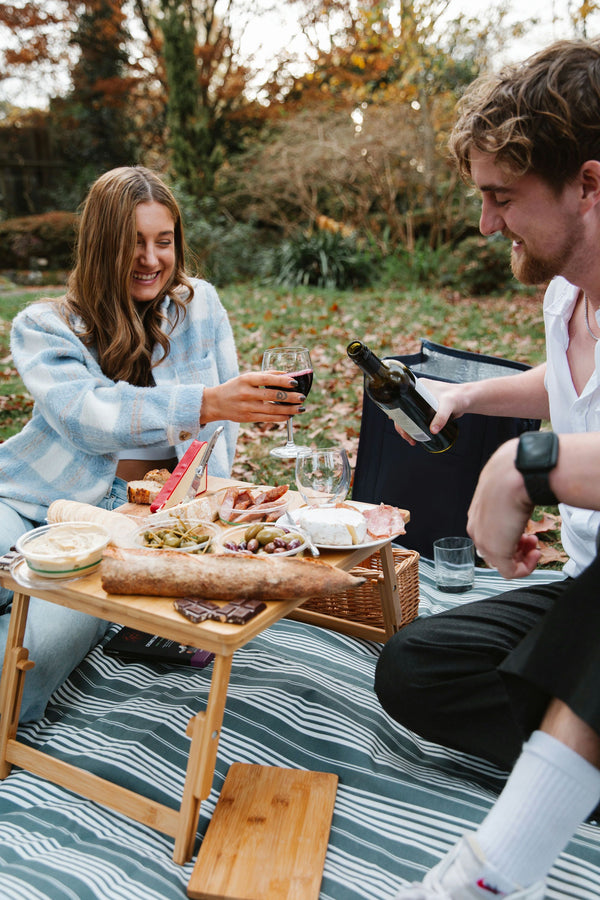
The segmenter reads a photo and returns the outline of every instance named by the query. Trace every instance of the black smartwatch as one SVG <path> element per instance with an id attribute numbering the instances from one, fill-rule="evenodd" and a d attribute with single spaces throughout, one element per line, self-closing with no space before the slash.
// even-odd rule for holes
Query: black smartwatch
<path id="1" fill-rule="evenodd" d="M 515 463 L 516 468 L 523 474 L 526 489 L 532 502 L 536 505 L 556 505 L 558 501 L 549 484 L 549 474 L 556 465 L 558 460 L 559 441 L 556 433 L 545 431 L 525 432 L 520 436 Z"/>

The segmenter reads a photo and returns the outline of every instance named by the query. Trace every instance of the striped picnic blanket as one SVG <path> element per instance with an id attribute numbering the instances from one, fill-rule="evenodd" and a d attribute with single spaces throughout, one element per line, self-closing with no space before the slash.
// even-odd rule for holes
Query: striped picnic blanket
<path id="1" fill-rule="evenodd" d="M 321 891 L 321 900 L 388 900 L 405 881 L 419 880 L 464 831 L 480 823 L 501 788 L 505 774 L 486 762 L 424 741 L 387 718 L 373 693 L 373 676 L 380 645 L 285 619 L 251 641 L 235 655 L 212 793 L 202 805 L 198 846 L 208 824 L 229 766 L 233 761 L 338 773 L 339 783 Z M 0 900 L 184 900 L 193 862 L 180 867 L 172 862 L 172 839 L 16 768 L 0 785 Z M 20 729 L 21 738 L 46 752 L 176 807 L 182 791 L 188 745 L 185 730 L 188 721 L 206 702 L 211 672 L 125 661 L 105 655 L 98 645 L 53 697 L 43 720 Z M 600 825 L 583 824 L 551 871 L 548 898 L 600 898 Z M 421 614 L 425 614 L 513 587 L 494 572 L 478 572 L 475 589 L 459 598 L 439 593 L 433 585 L 431 562 L 420 560 Z M 552 581 L 559 573 L 535 572 L 535 581 Z"/>

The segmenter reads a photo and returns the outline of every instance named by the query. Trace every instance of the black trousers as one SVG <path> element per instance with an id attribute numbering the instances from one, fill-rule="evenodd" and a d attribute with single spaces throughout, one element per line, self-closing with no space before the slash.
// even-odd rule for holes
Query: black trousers
<path id="1" fill-rule="evenodd" d="M 491 598 L 457 606 L 454 610 L 416 619 L 387 642 L 378 661 L 374 687 L 384 709 L 394 719 L 429 740 L 484 758 L 509 771 L 520 753 L 523 741 L 539 726 L 550 699 L 557 696 L 600 735 L 600 561 L 598 557 L 580 576 L 549 584 L 516 589 Z"/>

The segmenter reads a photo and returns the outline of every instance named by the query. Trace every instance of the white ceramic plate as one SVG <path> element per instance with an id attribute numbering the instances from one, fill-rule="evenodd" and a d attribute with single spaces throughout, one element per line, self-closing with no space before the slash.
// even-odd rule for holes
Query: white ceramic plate
<path id="1" fill-rule="evenodd" d="M 356 544 L 337 544 L 333 545 L 314 542 L 319 549 L 328 550 L 370 549 L 374 549 L 383 545 L 399 536 L 403 532 L 398 532 L 388 537 Z M 372 504 L 363 503 L 356 501 L 346 501 L 348 506 L 354 506 L 359 512 L 363 509 L 372 508 Z M 300 510 L 306 508 L 305 506 L 287 511 L 296 524 Z M 282 517 L 276 524 L 286 525 L 285 521 Z"/>

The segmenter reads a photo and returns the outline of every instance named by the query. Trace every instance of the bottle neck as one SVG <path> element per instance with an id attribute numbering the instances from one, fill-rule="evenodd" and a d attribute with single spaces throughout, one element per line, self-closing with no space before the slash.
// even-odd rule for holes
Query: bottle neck
<path id="1" fill-rule="evenodd" d="M 383 372 L 389 371 L 384 362 L 380 359 L 367 347 L 359 342 L 356 342 L 350 345 L 347 352 L 352 361 L 367 374 L 372 376 L 376 376 Z"/>

